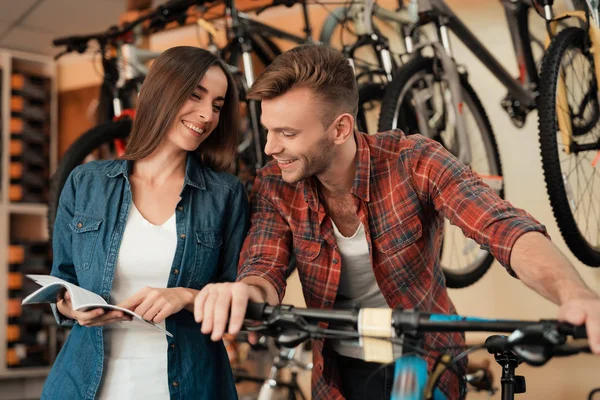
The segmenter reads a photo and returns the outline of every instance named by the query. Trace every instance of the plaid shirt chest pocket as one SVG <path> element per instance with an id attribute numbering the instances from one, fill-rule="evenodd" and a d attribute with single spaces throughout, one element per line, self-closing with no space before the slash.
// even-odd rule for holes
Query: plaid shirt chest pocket
<path id="1" fill-rule="evenodd" d="M 310 238 L 302 237 L 295 235 L 293 237 L 293 244 L 295 256 L 297 261 L 304 264 L 309 264 L 315 262 L 315 261 L 321 252 L 322 242 L 314 238 Z"/>
<path id="2" fill-rule="evenodd" d="M 383 267 L 387 270 L 394 270 L 396 276 L 400 275 L 401 284 L 407 285 L 413 282 L 420 276 L 422 269 L 426 267 L 422 262 L 422 256 L 423 249 L 420 244 L 420 240 L 423 234 L 423 229 L 421 221 L 418 214 L 415 214 L 410 217 L 405 219 L 390 227 L 386 227 L 376 234 L 373 238 L 373 257 L 374 263 Z"/>

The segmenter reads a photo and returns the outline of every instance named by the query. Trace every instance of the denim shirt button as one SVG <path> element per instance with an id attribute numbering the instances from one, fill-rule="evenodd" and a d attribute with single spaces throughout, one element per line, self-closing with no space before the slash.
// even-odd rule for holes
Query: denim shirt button
<path id="1" fill-rule="evenodd" d="M 183 211 L 184 207 L 182 206 L 178 206 L 180 207 L 177 207 L 178 212 L 179 211 Z"/>
<path id="2" fill-rule="evenodd" d="M 174 275 L 178 275 L 179 273 L 179 269 L 174 269 L 173 273 Z"/>
<path id="3" fill-rule="evenodd" d="M 170 343 L 170 348 L 173 349 L 174 349 L 176 345 L 173 343 L 171 345 Z"/>
<path id="4" fill-rule="evenodd" d="M 180 237 L 181 239 L 185 239 L 186 237 L 186 235 L 185 234 L 181 234 Z"/>
<path id="5" fill-rule="evenodd" d="M 172 386 L 177 387 L 179 386 L 179 382 L 175 381 L 173 383 L 172 381 Z"/>
<path id="6" fill-rule="evenodd" d="M 79 228 L 79 229 L 83 227 L 83 226 L 82 222 L 78 222 L 77 224 L 77 228 Z"/>

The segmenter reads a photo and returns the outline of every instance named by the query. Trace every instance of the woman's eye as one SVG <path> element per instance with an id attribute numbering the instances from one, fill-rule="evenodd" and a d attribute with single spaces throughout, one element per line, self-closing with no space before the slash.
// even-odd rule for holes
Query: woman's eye
<path id="1" fill-rule="evenodd" d="M 200 99 L 201 99 L 200 95 L 196 94 L 198 93 L 194 93 L 193 92 L 192 97 L 199 100 Z"/>

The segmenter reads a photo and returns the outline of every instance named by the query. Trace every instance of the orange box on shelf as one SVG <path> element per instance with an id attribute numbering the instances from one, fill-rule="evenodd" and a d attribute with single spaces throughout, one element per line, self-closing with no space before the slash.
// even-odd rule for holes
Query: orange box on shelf
<path id="1" fill-rule="evenodd" d="M 23 164 L 20 162 L 11 162 L 10 165 L 10 178 L 14 179 L 18 179 L 22 177 L 23 175 Z"/>
<path id="2" fill-rule="evenodd" d="M 22 89 L 25 85 L 26 78 L 23 74 L 13 73 L 11 79 L 11 87 L 14 89 Z"/>
<path id="3" fill-rule="evenodd" d="M 20 364 L 20 362 L 16 349 L 12 348 L 8 348 L 7 351 L 6 358 L 6 362 L 7 366 L 16 366 Z"/>
<path id="4" fill-rule="evenodd" d="M 10 129 L 11 133 L 21 133 L 23 130 L 23 120 L 20 118 L 16 117 L 12 117 L 10 123 Z"/>
<path id="5" fill-rule="evenodd" d="M 18 156 L 22 154 L 23 152 L 23 142 L 20 140 L 16 139 L 12 139 L 10 142 L 10 155 L 13 156 Z"/>
<path id="6" fill-rule="evenodd" d="M 23 280 L 23 275 L 19 272 L 9 272 L 8 275 L 8 289 L 11 290 L 19 290 L 22 288 Z"/>
<path id="7" fill-rule="evenodd" d="M 20 112 L 23 110 L 25 103 L 24 98 L 20 96 L 14 96 L 14 94 L 11 98 L 11 111 L 16 112 Z"/>
<path id="8" fill-rule="evenodd" d="M 25 254 L 25 247 L 21 245 L 10 245 L 9 248 L 9 255 L 8 260 L 9 264 L 19 264 L 24 262 Z"/>
<path id="9" fill-rule="evenodd" d="M 23 196 L 23 189 L 21 185 L 15 184 L 11 184 L 9 188 L 9 200 L 12 201 L 18 201 L 22 200 Z"/>
<path id="10" fill-rule="evenodd" d="M 21 305 L 22 299 L 18 298 L 8 298 L 7 301 L 7 316 L 10 317 L 18 317 L 20 316 L 22 311 L 22 307 Z"/>
<path id="11" fill-rule="evenodd" d="M 21 340 L 20 339 L 20 326 L 16 325 L 8 325 L 7 328 L 7 336 L 6 340 L 9 342 L 13 342 Z"/>

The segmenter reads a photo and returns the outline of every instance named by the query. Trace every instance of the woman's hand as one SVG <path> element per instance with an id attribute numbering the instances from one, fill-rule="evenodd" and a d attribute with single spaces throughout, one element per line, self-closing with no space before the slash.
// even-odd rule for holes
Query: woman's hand
<path id="1" fill-rule="evenodd" d="M 192 309 L 195 295 L 194 290 L 179 287 L 177 288 L 155 288 L 145 287 L 135 294 L 118 305 L 133 311 L 144 319 L 155 323 L 159 323 L 163 321 L 169 316 L 178 312 L 187 307 Z"/>
<path id="2" fill-rule="evenodd" d="M 130 321 L 132 318 L 119 311 L 106 311 L 100 308 L 98 308 L 88 311 L 79 311 L 73 310 L 70 295 L 68 291 L 66 291 L 62 299 L 57 302 L 57 309 L 65 317 L 76 320 L 79 324 L 79 325 L 89 327 L 106 325 L 114 322 L 125 321 Z"/>

